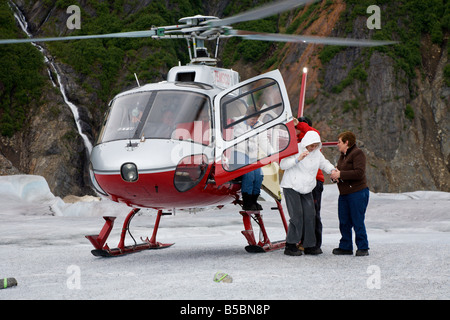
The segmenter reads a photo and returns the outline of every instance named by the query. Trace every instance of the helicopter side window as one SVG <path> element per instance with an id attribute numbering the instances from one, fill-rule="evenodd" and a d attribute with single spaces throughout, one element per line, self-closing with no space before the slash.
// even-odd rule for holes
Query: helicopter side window
<path id="1" fill-rule="evenodd" d="M 279 85 L 275 80 L 267 78 L 262 78 L 240 87 L 224 96 L 221 100 L 221 126 L 223 139 L 227 141 L 231 141 L 244 135 L 255 129 L 273 121 L 283 113 L 284 105 Z M 222 163 L 224 170 L 230 172 L 259 161 L 283 150 L 287 147 L 286 141 L 283 137 L 288 136 L 287 129 L 284 125 L 279 124 L 263 130 L 250 136 L 229 148 L 225 149 L 222 155 Z"/>
<path id="2" fill-rule="evenodd" d="M 241 87 L 233 91 L 223 98 L 221 102 L 222 124 L 222 133 L 225 140 L 229 141 L 249 131 L 273 120 L 281 115 L 284 109 L 284 105 L 282 99 L 280 89 L 276 81 L 264 78 Z M 255 124 L 251 124 L 251 118 L 257 118 L 258 120 Z"/>
<path id="3" fill-rule="evenodd" d="M 228 172 L 236 170 L 266 158 L 273 154 L 278 153 L 286 149 L 289 144 L 289 133 L 287 127 L 283 124 L 278 124 L 274 126 L 242 141 L 226 149 L 222 155 L 223 168 Z"/>

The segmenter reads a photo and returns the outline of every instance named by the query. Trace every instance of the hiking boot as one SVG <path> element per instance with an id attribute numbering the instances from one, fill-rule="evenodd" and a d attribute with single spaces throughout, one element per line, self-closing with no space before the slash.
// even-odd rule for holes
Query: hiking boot
<path id="1" fill-rule="evenodd" d="M 340 248 L 337 248 L 333 249 L 332 253 L 336 255 L 352 255 L 353 253 L 353 251 L 351 250 L 345 250 Z"/>
<path id="2" fill-rule="evenodd" d="M 302 255 L 302 251 L 297 248 L 296 244 L 288 244 L 287 242 L 285 248 L 284 253 L 285 255 L 294 256 L 298 256 Z"/>
<path id="3" fill-rule="evenodd" d="M 308 255 L 318 255 L 323 253 L 323 252 L 320 247 L 309 247 L 304 249 L 304 253 Z"/>
<path id="4" fill-rule="evenodd" d="M 355 256 L 368 256 L 369 254 L 369 253 L 368 249 L 358 249 L 355 254 Z"/>
<path id="5" fill-rule="evenodd" d="M 263 210 L 262 206 L 257 202 L 258 198 L 260 194 L 252 194 L 251 196 L 253 201 L 253 205 L 255 206 L 257 210 Z"/>
<path id="6" fill-rule="evenodd" d="M 243 201 L 242 209 L 246 211 L 256 211 L 258 210 L 256 206 L 253 202 L 253 195 L 246 193 L 242 193 L 242 197 Z"/>

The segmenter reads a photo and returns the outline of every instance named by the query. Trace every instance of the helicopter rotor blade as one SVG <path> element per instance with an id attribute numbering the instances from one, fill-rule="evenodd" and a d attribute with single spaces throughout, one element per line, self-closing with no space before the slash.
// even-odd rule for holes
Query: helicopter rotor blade
<path id="1" fill-rule="evenodd" d="M 230 25 L 235 23 L 247 21 L 260 19 L 280 13 L 288 10 L 293 9 L 299 6 L 319 1 L 320 0 L 284 0 L 286 1 L 277 2 L 252 10 L 230 17 L 222 19 L 212 20 L 205 22 L 209 27 L 216 27 Z"/>
<path id="2" fill-rule="evenodd" d="M 361 46 L 365 47 L 397 44 L 399 42 L 395 41 L 376 40 L 364 39 L 340 38 L 311 36 L 291 35 L 283 34 L 263 33 L 248 31 L 238 30 L 232 29 L 230 31 L 230 35 L 239 37 L 250 40 L 272 41 L 285 42 L 310 43 L 319 44 L 333 45 L 352 46 Z"/>
<path id="3" fill-rule="evenodd" d="M 153 30 L 137 31 L 105 34 L 95 35 L 86 35 L 72 36 L 60 37 L 38 38 L 11 39 L 0 39 L 0 44 L 28 43 L 33 42 L 43 42 L 58 41 L 75 40 L 88 39 L 111 38 L 130 38 L 151 37 L 157 34 L 156 30 L 152 29 Z"/>

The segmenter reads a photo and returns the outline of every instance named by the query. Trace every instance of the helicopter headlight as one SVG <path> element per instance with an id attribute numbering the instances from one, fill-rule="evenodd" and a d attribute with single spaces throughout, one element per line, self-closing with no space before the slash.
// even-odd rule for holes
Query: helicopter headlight
<path id="1" fill-rule="evenodd" d="M 208 160 L 205 154 L 198 155 L 192 155 L 185 157 L 181 159 L 176 168 L 174 178 L 174 185 L 177 190 L 181 192 L 184 192 L 191 189 L 197 185 L 201 181 L 205 174 L 207 170 L 208 164 Z"/>
<path id="2" fill-rule="evenodd" d="M 128 182 L 134 182 L 138 180 L 138 171 L 136 165 L 133 163 L 126 163 L 122 165 L 121 170 L 121 175 L 123 179 L 124 180 Z"/>

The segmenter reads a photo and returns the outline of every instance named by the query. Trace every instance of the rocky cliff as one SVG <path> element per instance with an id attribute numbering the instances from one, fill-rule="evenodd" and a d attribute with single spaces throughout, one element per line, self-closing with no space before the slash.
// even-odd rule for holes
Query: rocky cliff
<path id="1" fill-rule="evenodd" d="M 79 135 L 71 112 L 64 102 L 60 94 L 53 87 L 49 81 L 41 98 L 32 105 L 26 119 L 27 124 L 24 129 L 10 137 L 0 137 L 0 161 L 1 165 L 0 174 L 16 174 L 20 173 L 40 175 L 45 177 L 55 195 L 63 197 L 69 194 L 80 195 L 93 194 L 85 175 L 85 167 L 87 163 L 87 154 L 82 140 Z"/>
<path id="2" fill-rule="evenodd" d="M 0 136 L 0 175 L 19 174 L 32 174 L 44 176 L 51 187 L 52 192 L 56 195 L 63 197 L 69 194 L 81 195 L 93 193 L 86 175 L 87 153 L 83 142 L 76 127 L 73 115 L 63 98 L 60 91 L 55 87 L 56 77 L 49 65 L 42 64 L 43 68 L 33 76 L 44 79 L 39 98 L 32 99 L 26 106 L 27 112 L 21 124 L 21 130 L 8 135 Z M 38 53 L 42 62 L 44 59 L 43 55 Z M 6 95 L 2 95 L 2 99 L 8 96 L 6 91 Z M 2 60 L 6 63 L 13 63 L 9 61 Z M 4 110 L 0 110 L 1 115 Z M 14 87 L 10 90 L 15 91 Z"/>
<path id="3" fill-rule="evenodd" d="M 435 190 L 450 191 L 450 148 L 448 136 L 450 123 L 449 119 L 450 91 L 443 71 L 448 64 L 448 33 L 444 32 L 443 41 L 437 45 L 428 33 L 420 33 L 420 61 L 409 70 L 402 67 L 397 56 L 390 51 L 355 48 L 331 48 L 324 52 L 324 46 L 297 44 L 275 44 L 260 61 L 235 60 L 229 66 L 240 71 L 243 79 L 277 67 L 282 72 L 290 97 L 293 113 L 297 112 L 301 73 L 304 66 L 309 67 L 305 114 L 313 120 L 314 126 L 320 130 L 324 140 L 335 141 L 338 133 L 344 130 L 353 130 L 368 158 L 367 170 L 370 189 L 377 192 L 402 192 L 416 190 Z M 71 115 L 61 96 L 48 79 L 40 99 L 32 103 L 32 111 L 27 115 L 26 126 L 12 137 L 2 137 L 0 141 L 0 174 L 13 174 L 19 172 L 43 175 L 56 195 L 91 193 L 85 175 L 87 163 L 86 152 Z M 93 140 L 100 123 L 106 104 L 116 93 L 134 85 L 134 71 L 147 82 L 161 80 L 177 58 L 184 59 L 176 45 L 169 47 L 159 42 L 157 48 L 150 44 L 129 46 L 110 42 L 104 48 L 118 53 L 118 66 L 107 69 L 115 61 L 109 61 L 107 67 L 94 60 L 91 68 L 97 73 L 107 70 L 111 75 L 107 81 L 98 76 L 86 73 L 76 60 L 77 52 L 68 54 L 66 58 L 61 48 L 49 49 L 68 89 L 68 98 L 80 108 L 85 132 Z M 314 6 L 295 10 L 278 16 L 276 30 L 283 32 L 290 28 L 291 32 L 314 35 L 364 38 L 373 36 L 374 31 L 367 30 L 365 12 L 353 16 L 358 6 L 352 1 L 321 1 Z M 36 1 L 16 0 L 17 4 L 30 22 L 30 29 L 36 36 L 67 34 L 65 9 L 53 1 Z M 110 15 L 119 15 L 129 28 L 149 24 L 148 20 L 157 21 L 151 24 L 172 24 L 176 21 L 157 20 L 146 8 L 159 1 L 125 1 L 122 8 L 117 9 L 114 1 L 110 3 Z M 174 5 L 171 1 L 163 1 L 172 14 L 164 13 L 166 19 L 200 13 L 220 16 L 236 14 L 230 7 L 236 1 L 196 1 L 188 13 L 176 13 L 186 1 Z M 84 15 L 94 19 L 102 7 L 80 0 Z M 332 162 L 337 162 L 338 154 L 333 147 L 323 151 Z M 390 30 L 386 23 L 394 18 L 386 14 L 381 31 Z M 385 1 L 381 1 L 382 15 L 392 9 Z M 96 32 L 110 32 L 114 26 L 106 23 L 104 29 Z"/>
<path id="4" fill-rule="evenodd" d="M 328 60 L 319 58 L 323 49 L 309 44 L 306 48 L 293 45 L 286 46 L 284 59 L 279 67 L 285 76 L 293 107 L 298 104 L 300 71 L 305 66 L 309 67 L 305 114 L 311 118 L 326 140 L 335 140 L 338 133 L 345 130 L 353 131 L 368 157 L 367 171 L 370 189 L 377 192 L 400 192 L 416 190 L 435 190 L 450 191 L 450 146 L 449 142 L 450 114 L 450 88 L 446 83 L 443 70 L 448 63 L 448 29 L 441 44 L 432 43 L 430 34 L 420 33 L 419 60 L 412 70 L 413 74 L 407 74 L 408 68 L 402 68 L 399 63 L 400 58 L 388 51 L 356 48 L 341 48 Z M 368 30 L 366 22 L 368 16 L 360 16 L 350 21 L 344 18 L 357 8 L 342 1 L 335 1 L 325 12 L 318 10 L 316 20 L 302 31 L 307 34 L 329 35 L 333 36 L 365 38 L 374 31 Z M 401 24 L 400 17 L 387 15 L 395 10 L 392 6 L 401 5 L 400 3 L 381 6 L 382 17 L 388 17 L 393 23 Z M 325 150 L 325 154 L 336 161 L 338 156 L 335 151 Z M 345 32 L 350 22 L 351 33 Z M 383 21 L 382 29 L 390 21 Z M 405 42 L 394 35 L 393 39 Z"/>

